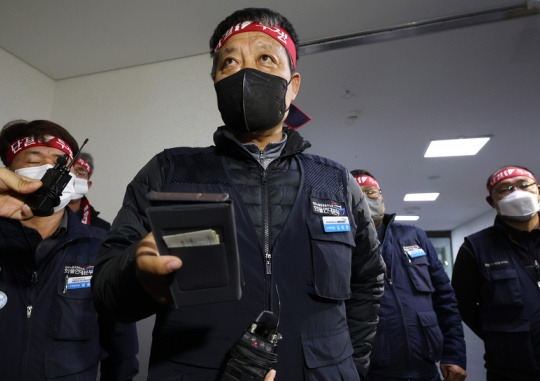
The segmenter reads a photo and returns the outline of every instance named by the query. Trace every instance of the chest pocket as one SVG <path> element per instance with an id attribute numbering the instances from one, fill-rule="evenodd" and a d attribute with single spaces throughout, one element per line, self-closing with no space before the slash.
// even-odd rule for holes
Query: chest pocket
<path id="1" fill-rule="evenodd" d="M 427 293 L 431 293 L 435 291 L 431 279 L 429 268 L 429 263 L 427 253 L 423 255 L 412 258 L 404 252 L 403 246 L 404 247 L 417 245 L 416 242 L 400 242 L 401 250 L 400 256 L 404 262 L 407 273 L 414 287 L 418 292 Z"/>
<path id="2" fill-rule="evenodd" d="M 312 268 L 313 270 L 313 289 L 315 294 L 321 297 L 336 300 L 344 300 L 349 298 L 351 293 L 350 289 L 351 265 L 352 251 L 355 245 L 352 232 L 346 232 L 328 233 L 324 232 L 321 215 L 307 221 L 307 225 L 310 236 Z"/>
<path id="3" fill-rule="evenodd" d="M 519 308 L 524 306 L 522 291 L 519 280 L 517 270 L 513 268 L 499 268 L 497 269 L 491 269 L 487 271 L 487 275 L 490 280 L 489 300 L 491 300 L 491 308 L 498 309 Z"/>
<path id="4" fill-rule="evenodd" d="M 55 339 L 64 340 L 87 340 L 93 338 L 97 331 L 97 320 L 98 316 L 93 305 L 91 288 L 89 286 L 91 274 L 64 274 L 59 279 L 56 292 L 57 296 L 56 307 L 52 313 L 53 317 L 52 322 L 52 335 Z M 69 266 L 76 269 L 87 268 L 90 261 L 78 260 L 72 264 L 65 264 L 63 271 Z M 81 262 L 85 265 L 80 266 Z M 93 264 L 93 255 L 91 259 Z"/>

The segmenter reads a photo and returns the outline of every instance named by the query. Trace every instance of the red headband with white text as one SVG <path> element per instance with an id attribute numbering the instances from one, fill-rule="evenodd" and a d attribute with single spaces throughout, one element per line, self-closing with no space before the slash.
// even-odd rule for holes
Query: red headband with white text
<path id="1" fill-rule="evenodd" d="M 372 177 L 367 175 L 360 175 L 355 177 L 356 180 L 360 186 L 373 186 L 379 189 L 380 189 L 378 182 Z"/>
<path id="2" fill-rule="evenodd" d="M 92 170 L 90 166 L 89 162 L 79 157 L 74 164 L 82 166 L 87 171 L 89 176 L 92 174 Z"/>
<path id="3" fill-rule="evenodd" d="M 73 153 L 71 148 L 68 143 L 58 137 L 47 135 L 42 138 L 37 139 L 33 136 L 24 137 L 17 140 L 9 145 L 6 155 L 6 164 L 9 166 L 15 157 L 21 152 L 26 149 L 37 146 L 46 146 L 58 149 L 67 154 L 73 160 Z"/>
<path id="4" fill-rule="evenodd" d="M 284 29 L 278 26 L 273 26 L 273 27 L 261 24 L 257 22 L 249 21 L 245 21 L 235 25 L 225 32 L 217 44 L 214 50 L 214 53 L 218 52 L 230 37 L 240 33 L 249 32 L 261 32 L 266 34 L 274 39 L 282 45 L 288 52 L 293 62 L 293 69 L 296 69 L 296 47 L 289 35 Z"/>
<path id="5" fill-rule="evenodd" d="M 505 167 L 494 174 L 491 179 L 487 187 L 488 191 L 491 193 L 493 186 L 502 181 L 511 178 L 521 176 L 530 177 L 535 183 L 536 180 L 532 173 L 524 169 L 515 167 Z"/>

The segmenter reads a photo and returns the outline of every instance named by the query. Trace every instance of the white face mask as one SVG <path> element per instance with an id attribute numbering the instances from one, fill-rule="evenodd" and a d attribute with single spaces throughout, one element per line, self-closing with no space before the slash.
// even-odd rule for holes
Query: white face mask
<path id="1" fill-rule="evenodd" d="M 532 218 L 539 209 L 538 197 L 537 195 L 527 191 L 516 190 L 508 195 L 497 203 L 500 214 L 516 221 L 526 221 Z"/>
<path id="2" fill-rule="evenodd" d="M 19 174 L 30 178 L 35 179 L 41 180 L 44 175 L 48 169 L 53 168 L 53 165 L 45 164 L 45 165 L 34 167 L 29 167 L 21 168 L 14 171 Z M 54 212 L 56 212 L 66 207 L 71 199 L 74 192 L 74 182 L 75 176 L 70 172 L 71 179 L 66 186 L 60 198 L 60 204 L 53 208 Z"/>
<path id="3" fill-rule="evenodd" d="M 88 181 L 87 179 L 79 178 L 75 177 L 74 182 L 74 192 L 71 198 L 73 200 L 81 199 L 83 197 L 87 194 L 89 189 L 88 185 Z"/>

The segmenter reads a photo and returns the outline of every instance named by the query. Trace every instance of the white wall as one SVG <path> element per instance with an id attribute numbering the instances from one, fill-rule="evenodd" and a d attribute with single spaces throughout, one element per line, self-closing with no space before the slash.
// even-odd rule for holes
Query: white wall
<path id="1" fill-rule="evenodd" d="M 0 127 L 11 120 L 18 119 L 34 120 L 35 119 L 50 119 L 52 112 L 52 105 L 55 87 L 55 82 L 43 74 L 12 55 L 4 50 L 0 48 Z"/>
<path id="2" fill-rule="evenodd" d="M 455 229 L 451 232 L 452 249 L 454 262 L 457 255 L 458 251 L 460 247 L 463 243 L 465 237 L 472 234 L 485 228 L 493 225 L 496 214 L 495 210 L 493 209 L 487 213 L 459 227 Z"/>
<path id="3" fill-rule="evenodd" d="M 90 139 L 84 150 L 94 156 L 96 171 L 92 179 L 94 183 L 88 197 L 106 220 L 112 221 L 120 207 L 126 185 L 150 158 L 165 148 L 180 146 L 211 146 L 213 132 L 221 123 L 210 73 L 212 63 L 208 54 L 188 58 L 118 70 L 58 81 L 56 85 L 52 119 L 69 130 L 81 144 L 85 137 Z"/>

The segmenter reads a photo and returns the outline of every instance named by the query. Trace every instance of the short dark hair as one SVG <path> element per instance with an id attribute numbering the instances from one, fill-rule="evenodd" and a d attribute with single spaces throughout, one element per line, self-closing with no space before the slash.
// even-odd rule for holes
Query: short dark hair
<path id="1" fill-rule="evenodd" d="M 361 175 L 366 175 L 371 177 L 376 180 L 375 176 L 372 175 L 369 171 L 362 169 L 354 169 L 356 170 L 352 170 L 351 173 L 354 177 L 363 176 Z"/>
<path id="2" fill-rule="evenodd" d="M 512 167 L 513 167 L 525 170 L 529 172 L 536 178 L 536 176 L 532 171 L 525 167 L 516 165 L 506 165 L 502 167 L 501 167 L 490 175 L 487 180 L 486 185 L 486 186 L 489 190 L 489 186 L 492 180 L 494 175 L 496 174 L 501 170 L 505 168 Z"/>
<path id="3" fill-rule="evenodd" d="M 251 21 L 258 22 L 265 25 L 272 26 L 278 26 L 284 29 L 289 35 L 295 45 L 297 51 L 295 59 L 298 61 L 298 47 L 299 43 L 297 34 L 291 23 L 283 16 L 277 12 L 274 11 L 267 8 L 247 8 L 236 11 L 219 23 L 215 29 L 209 41 L 210 49 L 210 55 L 213 59 L 213 62 L 211 74 L 212 79 L 215 79 L 217 59 L 218 55 L 213 52 L 222 36 L 232 27 L 237 24 L 246 21 Z M 294 73 L 294 68 L 292 59 L 289 55 L 289 64 L 291 69 L 291 73 Z"/>
<path id="4" fill-rule="evenodd" d="M 79 156 L 82 159 L 88 162 L 89 165 L 92 172 L 94 169 L 94 163 L 93 156 L 90 154 L 85 152 L 81 152 Z"/>
<path id="5" fill-rule="evenodd" d="M 71 134 L 63 127 L 53 122 L 45 120 L 36 120 L 32 121 L 20 120 L 15 120 L 5 124 L 0 133 L 0 157 L 3 163 L 7 166 L 6 156 L 8 151 L 9 145 L 21 138 L 29 136 L 33 136 L 38 139 L 42 138 L 47 135 L 51 135 L 61 139 L 68 143 L 74 154 L 80 149 L 77 142 Z"/>

